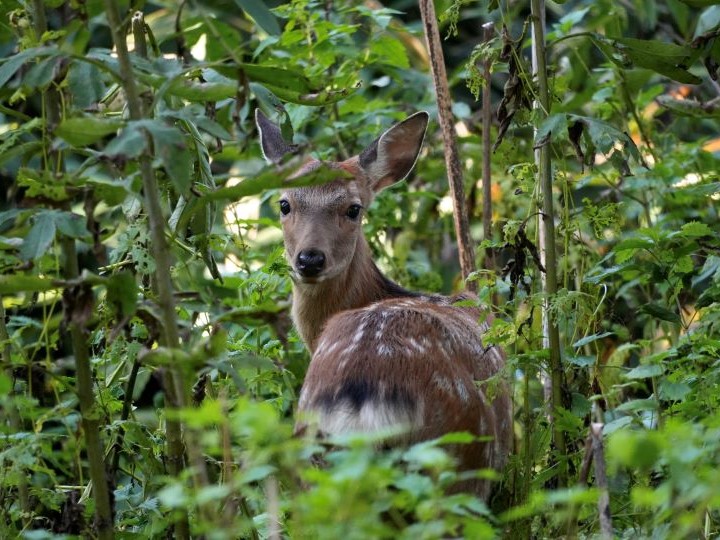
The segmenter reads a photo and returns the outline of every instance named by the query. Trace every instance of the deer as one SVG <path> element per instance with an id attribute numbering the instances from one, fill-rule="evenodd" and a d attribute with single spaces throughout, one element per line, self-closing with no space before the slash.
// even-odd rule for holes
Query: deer
<path id="1" fill-rule="evenodd" d="M 398 429 L 402 434 L 396 444 L 408 445 L 456 432 L 467 432 L 477 437 L 471 443 L 453 445 L 449 450 L 458 462 L 458 470 L 502 469 L 513 446 L 512 404 L 506 383 L 499 382 L 492 397 L 481 384 L 499 375 L 505 366 L 505 354 L 496 346 L 485 346 L 481 338 L 491 322 L 469 292 L 450 297 L 409 291 L 385 276 L 376 265 L 362 229 L 362 218 L 378 192 L 406 178 L 414 168 L 423 144 L 430 116 L 421 110 L 389 128 L 359 154 L 339 163 L 308 158 L 292 176 L 304 175 L 323 167 L 341 171 L 343 177 L 321 185 L 287 188 L 278 197 L 285 252 L 293 285 L 291 314 L 294 323 L 311 356 L 297 406 L 296 432 L 305 431 L 311 418 L 317 434 L 330 436 L 353 433 L 375 434 Z M 277 164 L 297 148 L 283 139 L 280 129 L 258 109 L 255 115 L 263 155 L 268 162 Z M 472 492 L 486 500 L 490 495 L 492 483 L 469 475 L 450 490 Z"/>

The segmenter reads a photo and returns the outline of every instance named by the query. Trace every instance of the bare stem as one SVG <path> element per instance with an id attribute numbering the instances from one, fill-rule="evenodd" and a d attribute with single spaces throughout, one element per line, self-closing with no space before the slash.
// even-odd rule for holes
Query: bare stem
<path id="1" fill-rule="evenodd" d="M 464 280 L 476 269 L 475 262 L 474 250 L 469 230 L 469 223 L 466 206 L 462 171 L 456 141 L 449 90 L 436 14 L 432 0 L 420 0 L 419 5 L 424 27 L 426 40 L 430 57 L 430 62 L 434 83 L 438 108 L 438 115 L 443 137 L 445 149 L 445 158 L 449 184 L 454 208 L 454 222 L 458 245 L 461 269 Z M 476 282 L 466 282 L 467 289 L 476 290 Z"/>
<path id="2" fill-rule="evenodd" d="M 536 151 L 536 160 L 542 197 L 542 212 L 539 222 L 541 242 L 541 258 L 545 268 L 544 290 L 545 296 L 543 314 L 543 328 L 546 341 L 545 346 L 550 350 L 550 417 L 553 424 L 553 436 L 559 463 L 558 482 L 560 486 L 567 486 L 566 446 L 565 434 L 554 420 L 555 411 L 562 407 L 562 398 L 563 376 L 559 331 L 549 312 L 549 303 L 557 292 L 555 226 L 551 160 L 549 144 L 543 144 Z M 544 22 L 545 5 L 543 0 L 531 0 L 531 10 L 533 37 L 533 70 L 538 82 L 538 95 L 535 105 L 541 120 L 549 116 L 550 106 L 546 61 Z"/>
<path id="3" fill-rule="evenodd" d="M 149 156 L 145 155 L 140 157 L 140 169 L 143 187 L 145 210 L 148 217 L 154 256 L 157 270 L 154 277 L 162 323 L 161 339 L 163 345 L 169 348 L 177 348 L 179 344 L 171 277 L 171 259 L 168 245 L 165 236 L 165 223 L 160 202 L 158 186 Z M 105 9 L 117 54 L 122 82 L 126 97 L 130 120 L 140 120 L 144 116 L 143 103 L 136 84 L 118 9 L 117 3 L 112 0 L 105 0 Z M 166 432 L 169 470 L 173 476 L 178 477 L 183 470 L 184 462 L 184 452 L 180 423 L 169 417 L 166 421 Z M 164 387 L 168 407 L 176 409 L 182 407 L 187 386 L 184 382 L 184 375 L 181 368 L 165 370 Z M 177 538 L 186 539 L 190 537 L 187 513 L 183 510 L 175 524 L 175 534 Z"/>
<path id="4" fill-rule="evenodd" d="M 486 59 L 483 63 L 483 71 L 484 83 L 482 97 L 482 152 L 483 156 L 482 179 L 483 213 L 483 232 L 485 242 L 493 239 L 492 225 L 491 140 L 492 103 L 491 88 L 491 59 Z M 495 255 L 493 247 L 487 247 L 485 253 L 485 266 L 488 270 L 496 271 Z M 493 22 L 483 24 L 483 41 L 487 44 L 493 37 Z M 492 301 L 494 306 L 498 304 L 497 295 L 494 292 Z"/>
<path id="5" fill-rule="evenodd" d="M 101 438 L 101 424 L 95 401 L 87 335 L 81 317 L 76 317 L 71 313 L 67 313 L 69 321 L 70 335 L 76 370 L 76 391 L 78 395 L 81 418 L 91 478 L 93 485 L 93 495 L 95 506 L 95 527 L 98 538 L 103 540 L 114 538 L 112 506 Z M 47 91 L 43 93 L 43 110 L 45 114 L 45 140 L 49 139 L 48 134 L 59 124 L 61 117 L 61 97 L 52 83 Z M 60 244 L 65 259 L 64 278 L 72 281 L 80 275 L 74 238 L 64 238 Z M 47 22 L 43 0 L 33 0 L 34 28 L 38 38 L 47 31 Z M 55 174 L 62 171 L 62 159 L 58 152 L 48 152 L 46 156 L 45 167 Z M 65 294 L 73 296 L 73 289 L 66 289 Z M 79 299 L 70 297 L 70 303 L 74 304 Z M 71 304 L 69 312 L 74 308 Z"/>
<path id="6" fill-rule="evenodd" d="M 5 366 L 9 379 L 13 380 L 13 376 L 11 358 L 11 348 L 5 320 L 6 316 L 2 297 L 0 297 L 0 352 L 2 359 L 2 365 Z M 20 506 L 23 514 L 22 520 L 24 527 L 29 527 L 31 520 L 29 497 L 27 478 L 25 475 L 20 475 L 18 482 L 18 494 Z M 22 421 L 19 410 L 14 402 L 10 402 L 6 410 L 8 420 L 13 433 L 19 433 L 23 431 Z M 14 395 L 14 388 L 9 394 Z"/>

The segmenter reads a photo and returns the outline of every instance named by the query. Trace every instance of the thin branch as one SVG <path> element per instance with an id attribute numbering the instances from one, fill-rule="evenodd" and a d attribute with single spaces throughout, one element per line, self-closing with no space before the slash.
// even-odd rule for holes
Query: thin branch
<path id="1" fill-rule="evenodd" d="M 565 434 L 554 420 L 555 411 L 562 407 L 562 391 L 564 375 L 561 360 L 561 348 L 558 328 L 550 315 L 549 304 L 557 291 L 555 224 L 550 146 L 546 143 L 537 148 L 535 153 L 538 170 L 540 189 L 542 196 L 542 215 L 539 220 L 541 259 L 546 270 L 544 277 L 544 289 L 545 293 L 543 315 L 544 345 L 550 351 L 550 380 L 549 413 L 553 426 L 553 436 L 556 450 L 559 457 L 559 466 L 558 482 L 561 487 L 567 485 L 567 474 Z M 544 23 L 545 7 L 544 0 L 531 0 L 531 9 L 533 44 L 533 70 L 538 82 L 538 94 L 535 106 L 541 120 L 547 117 L 550 111 L 550 104 L 546 60 Z"/>
<path id="2" fill-rule="evenodd" d="M 162 326 L 161 336 L 162 344 L 169 348 L 177 348 L 179 343 L 172 284 L 170 271 L 171 261 L 169 250 L 164 233 L 166 225 L 159 199 L 159 191 L 149 155 L 145 155 L 140 157 L 140 167 L 144 196 L 144 205 L 148 217 L 156 268 L 154 283 L 157 289 L 158 303 L 160 309 Z M 130 118 L 135 121 L 143 118 L 143 103 L 135 81 L 124 32 L 119 13 L 117 3 L 112 0 L 105 0 L 105 9 L 116 50 Z M 177 478 L 183 470 L 184 462 L 184 452 L 180 425 L 176 420 L 166 419 L 166 435 L 170 473 Z M 164 389 L 168 406 L 174 408 L 182 407 L 185 388 L 183 372 L 179 369 L 172 370 L 166 369 L 164 379 Z M 175 525 L 175 536 L 184 540 L 190 537 L 188 517 L 186 511 L 181 511 Z"/>
<path id="3" fill-rule="evenodd" d="M 420 0 L 419 5 L 426 37 L 437 100 L 439 121 L 442 131 L 445 149 L 445 158 L 449 184 L 454 208 L 454 222 L 458 245 L 461 270 L 464 280 L 475 271 L 475 258 L 473 245 L 469 230 L 469 223 L 465 198 L 462 171 L 456 141 L 451 105 L 451 101 L 436 14 L 432 0 Z M 467 288 L 474 291 L 478 287 L 474 282 L 466 282 Z"/>
<path id="4" fill-rule="evenodd" d="M 483 196 L 483 226 L 484 240 L 489 241 L 493 238 L 492 230 L 491 165 L 491 124 L 492 114 L 491 91 L 491 61 L 488 57 L 483 63 L 483 71 L 484 83 L 482 97 L 482 120 L 483 154 L 482 182 Z M 486 247 L 485 267 L 492 271 L 496 270 L 494 250 L 492 247 Z M 493 22 L 483 24 L 483 42 L 488 43 L 493 37 Z M 497 304 L 497 300 L 493 298 L 493 304 Z"/>
<path id="5" fill-rule="evenodd" d="M 82 424 L 92 484 L 95 507 L 94 526 L 98 537 L 102 540 L 114 538 L 112 504 L 101 439 L 101 421 L 97 414 L 89 352 L 89 346 L 83 316 L 77 314 L 88 307 L 82 305 L 82 291 L 89 289 L 88 285 L 81 285 L 74 288 L 66 289 L 63 298 L 70 298 L 65 304 L 76 371 L 76 392 L 78 396 Z M 44 140 L 49 142 L 49 135 L 61 121 L 61 97 L 53 83 L 43 94 L 43 110 L 46 118 Z M 72 280 L 79 276 L 79 268 L 75 243 L 75 239 L 64 237 L 61 242 L 61 248 L 66 262 L 63 271 L 65 279 Z M 43 0 L 33 0 L 34 28 L 38 39 L 48 30 L 44 4 Z M 45 168 L 55 174 L 62 172 L 63 166 L 61 156 L 56 150 L 46 154 Z"/>
<path id="6" fill-rule="evenodd" d="M 608 487 L 606 474 L 602 430 L 603 432 L 603 424 L 598 422 L 591 423 L 590 435 L 592 439 L 593 456 L 595 467 L 595 480 L 600 493 L 598 500 L 598 510 L 600 523 L 600 527 L 603 538 L 610 539 L 614 537 L 613 531 L 611 511 L 610 511 Z"/>

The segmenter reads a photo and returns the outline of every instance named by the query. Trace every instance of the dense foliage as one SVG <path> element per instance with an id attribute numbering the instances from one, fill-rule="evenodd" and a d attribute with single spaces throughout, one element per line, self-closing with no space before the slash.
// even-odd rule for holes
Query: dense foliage
<path id="1" fill-rule="evenodd" d="M 439 441 L 379 453 L 365 437 L 349 437 L 328 448 L 292 436 L 292 412 L 309 358 L 289 319 L 290 282 L 283 254 L 274 196 L 289 170 L 265 167 L 251 114 L 259 106 L 307 153 L 334 159 L 353 156 L 393 122 L 419 109 L 437 111 L 420 19 L 415 2 L 289 1 L 2 1 L 0 25 L 0 338 L 1 342 L 0 537 L 42 538 L 83 536 L 249 538 L 587 537 L 600 534 L 598 504 L 607 489 L 615 537 L 708 538 L 720 535 L 720 243 L 718 224 L 720 5 L 711 0 L 573 0 L 547 4 L 547 69 L 551 106 L 547 116 L 532 108 L 538 85 L 531 68 L 530 6 L 526 3 L 462 0 L 438 2 L 473 234 L 477 242 L 479 298 L 499 313 L 485 339 L 506 348 L 515 400 L 517 446 L 492 502 L 444 492 L 456 474 Z M 378 198 L 364 227 L 378 261 L 387 274 L 409 288 L 445 292 L 461 288 L 441 137 L 433 123 L 413 177 Z M 536 259 L 541 198 L 534 149 L 550 144 L 556 217 L 558 292 L 547 299 Z M 482 240 L 480 195 L 483 62 L 491 62 L 493 125 L 492 181 L 494 236 Z M 543 341 L 543 316 L 557 324 L 561 334 L 563 406 L 548 412 L 544 389 L 549 353 Z M 607 480 L 584 463 L 590 423 L 603 424 Z M 129 37 L 130 64 L 114 46 L 113 34 Z M 553 442 L 553 426 L 566 436 L 564 453 Z M 481 24 L 493 22 L 493 38 L 482 42 Z M 498 261 L 489 269 L 484 248 L 491 248 Z M 324 468 L 311 463 L 322 449 Z"/>

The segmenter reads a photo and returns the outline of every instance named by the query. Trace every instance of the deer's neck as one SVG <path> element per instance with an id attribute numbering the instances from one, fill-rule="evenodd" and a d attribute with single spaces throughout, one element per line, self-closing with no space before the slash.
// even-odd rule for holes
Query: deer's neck
<path id="1" fill-rule="evenodd" d="M 301 336 L 312 353 L 315 349 L 318 339 L 327 321 L 334 315 L 342 311 L 360 308 L 387 298 L 413 296 L 413 293 L 404 289 L 384 276 L 377 267 L 372 259 L 370 249 L 364 238 L 359 244 L 353 259 L 345 272 L 331 279 L 314 284 L 293 283 L 293 304 L 292 313 L 295 324 Z"/>

